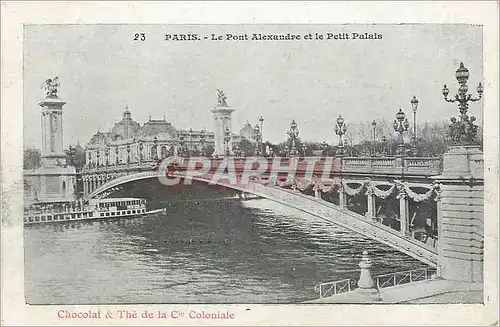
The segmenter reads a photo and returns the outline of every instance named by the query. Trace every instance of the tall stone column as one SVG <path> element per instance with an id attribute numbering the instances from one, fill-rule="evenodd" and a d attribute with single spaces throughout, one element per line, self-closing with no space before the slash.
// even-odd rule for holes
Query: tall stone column
<path id="1" fill-rule="evenodd" d="M 439 183 L 441 192 L 438 204 L 438 265 L 441 277 L 445 279 L 472 282 L 483 282 L 484 246 L 484 161 L 483 154 L 478 146 L 452 146 L 443 157 L 443 173 L 439 176 L 434 177 Z"/>
<path id="2" fill-rule="evenodd" d="M 76 171 L 75 167 L 67 165 L 63 142 L 63 121 L 62 123 L 63 106 L 67 103 L 58 97 L 58 89 L 59 83 L 57 78 L 52 79 L 47 79 L 45 83 L 46 97 L 39 104 L 41 111 L 42 148 L 41 165 L 34 173 L 39 176 L 40 182 L 40 192 L 37 192 L 39 202 L 70 201 L 74 200 L 76 185 Z"/>
<path id="3" fill-rule="evenodd" d="M 231 114 L 235 109 L 229 107 L 226 102 L 226 97 L 222 91 L 218 90 L 218 103 L 216 107 L 211 110 L 213 114 L 214 120 L 214 129 L 215 133 L 214 138 L 215 144 L 214 151 L 213 155 L 224 156 L 226 155 L 225 133 L 226 129 L 229 129 L 231 137 L 231 139 L 228 144 L 229 152 L 232 156 L 232 133 Z"/>

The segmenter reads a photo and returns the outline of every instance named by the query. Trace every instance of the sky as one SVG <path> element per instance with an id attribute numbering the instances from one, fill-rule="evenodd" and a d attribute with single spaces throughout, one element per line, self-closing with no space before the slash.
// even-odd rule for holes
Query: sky
<path id="1" fill-rule="evenodd" d="M 419 101 L 417 121 L 443 121 L 458 115 L 457 106 L 444 101 L 440 90 L 446 82 L 453 96 L 457 89 L 455 71 L 462 60 L 470 72 L 469 91 L 475 96 L 477 83 L 483 79 L 482 30 L 481 26 L 420 24 L 412 25 L 352 25 L 25 25 L 24 37 L 24 146 L 41 147 L 41 111 L 38 103 L 44 96 L 41 86 L 46 79 L 58 76 L 60 81 L 59 96 L 64 100 L 63 133 L 65 147 L 78 141 L 84 146 L 96 131 L 108 132 L 128 105 L 134 120 L 142 124 L 150 118 L 159 119 L 164 117 L 178 129 L 201 129 L 214 130 L 211 110 L 217 103 L 217 88 L 226 92 L 228 106 L 235 108 L 232 117 L 233 132 L 237 132 L 248 121 L 254 126 L 260 116 L 264 117 L 263 138 L 272 142 L 284 141 L 292 118 L 296 120 L 302 140 L 334 143 L 338 138 L 334 132 L 334 122 L 340 113 L 348 123 L 385 119 L 392 122 L 400 107 L 411 118 L 410 100 L 415 93 Z M 238 35 L 261 33 L 266 35 L 287 33 L 301 35 L 301 40 L 287 41 L 247 41 L 225 40 L 227 33 Z M 197 33 L 202 40 L 188 41 L 165 41 L 165 34 Z M 352 34 L 365 32 L 382 34 L 382 39 L 352 40 Z M 325 40 L 327 34 L 348 33 L 350 40 Z M 471 105 L 470 112 L 481 119 L 482 101 Z M 325 35 L 323 40 L 303 40 L 308 33 Z M 146 41 L 134 41 L 134 33 L 145 33 Z M 223 40 L 211 40 L 211 33 L 223 36 Z"/>

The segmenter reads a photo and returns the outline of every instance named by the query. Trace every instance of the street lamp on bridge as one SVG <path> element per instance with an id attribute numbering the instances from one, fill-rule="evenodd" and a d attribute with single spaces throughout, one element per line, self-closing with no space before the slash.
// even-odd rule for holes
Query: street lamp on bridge
<path id="1" fill-rule="evenodd" d="M 442 90 L 442 93 L 445 101 L 452 103 L 457 102 L 458 104 L 460 115 L 460 120 L 458 121 L 454 117 L 451 119 L 452 123 L 449 128 L 448 137 L 453 144 L 461 145 L 472 144 L 478 144 L 477 135 L 477 126 L 472 123 L 477 119 L 473 116 L 469 117 L 467 114 L 469 103 L 479 101 L 482 97 L 483 87 L 480 81 L 477 87 L 478 98 L 473 98 L 471 94 L 467 94 L 468 90 L 467 81 L 469 77 L 469 72 L 462 62 L 456 72 L 455 76 L 459 84 L 458 92 L 453 99 L 448 99 L 449 90 L 445 84 Z"/>
<path id="2" fill-rule="evenodd" d="M 256 145 L 255 152 L 257 156 L 258 154 L 259 156 L 261 147 L 260 148 L 261 136 L 261 130 L 258 124 L 256 124 L 253 131 L 253 137 L 256 142 Z"/>
<path id="3" fill-rule="evenodd" d="M 192 154 L 193 147 L 192 143 L 193 131 L 191 127 L 189 130 L 189 141 L 188 156 L 191 156 Z"/>
<path id="4" fill-rule="evenodd" d="M 417 156 L 417 135 L 416 118 L 416 114 L 419 102 L 415 95 L 414 95 L 411 101 L 410 102 L 412 107 L 413 113 L 413 155 L 416 156 Z"/>
<path id="5" fill-rule="evenodd" d="M 226 147 L 226 154 L 228 157 L 230 153 L 229 144 L 229 143 L 231 139 L 231 133 L 228 127 L 227 126 L 224 132 L 224 140 Z"/>
<path id="6" fill-rule="evenodd" d="M 377 124 L 375 120 L 373 120 L 372 125 L 372 129 L 373 133 L 372 134 L 373 138 L 372 155 L 373 157 L 376 153 L 375 145 L 376 141 L 376 128 Z"/>
<path id="7" fill-rule="evenodd" d="M 387 149 L 386 151 L 387 142 L 387 138 L 384 134 L 381 139 L 382 143 L 382 155 L 385 156 L 387 155 Z"/>
<path id="8" fill-rule="evenodd" d="M 259 120 L 260 124 L 260 152 L 264 155 L 265 155 L 265 151 L 263 143 L 263 124 L 264 120 L 263 116 L 260 116 Z"/>
<path id="9" fill-rule="evenodd" d="M 403 133 L 408 130 L 409 126 L 409 123 L 405 113 L 403 112 L 401 108 L 400 108 L 396 115 L 396 119 L 394 121 L 393 126 L 395 131 L 399 133 L 400 143 L 399 141 L 398 148 L 398 154 L 403 156 L 404 152 L 404 146 Z"/>
<path id="10" fill-rule="evenodd" d="M 205 131 L 203 128 L 200 132 L 200 136 L 201 150 L 201 155 L 204 156 L 205 156 L 205 150 L 204 146 L 205 142 Z"/>
<path id="11" fill-rule="evenodd" d="M 340 114 L 336 121 L 335 129 L 335 133 L 339 136 L 339 144 L 338 142 L 339 150 L 339 154 L 343 154 L 343 150 L 344 144 L 342 141 L 342 136 L 346 134 L 347 130 L 347 126 L 344 119 L 342 118 Z"/>
<path id="12" fill-rule="evenodd" d="M 290 128 L 287 132 L 288 135 L 291 140 L 291 144 L 290 155 L 297 155 L 296 143 L 296 139 L 297 139 L 299 135 L 299 131 L 297 127 L 297 122 L 296 124 L 295 120 L 292 120 L 291 125 L 290 123 Z"/>

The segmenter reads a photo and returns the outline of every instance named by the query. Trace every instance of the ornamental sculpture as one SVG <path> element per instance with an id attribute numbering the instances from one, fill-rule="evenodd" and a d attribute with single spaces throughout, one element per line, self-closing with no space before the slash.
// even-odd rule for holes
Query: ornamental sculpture
<path id="1" fill-rule="evenodd" d="M 58 97 L 57 92 L 58 94 L 58 88 L 60 85 L 59 81 L 57 76 L 52 79 L 48 79 L 43 83 L 42 88 L 43 89 L 46 91 L 46 96 L 49 97 L 53 97 L 57 98 Z"/>
<path id="2" fill-rule="evenodd" d="M 218 107 L 226 107 L 228 106 L 226 100 L 227 98 L 222 90 L 217 89 L 218 104 Z"/>
<path id="3" fill-rule="evenodd" d="M 480 82 L 477 88 L 478 98 L 473 98 L 471 94 L 468 94 L 468 88 L 467 81 L 469 77 L 469 72 L 462 62 L 456 72 L 455 76 L 459 84 L 458 92 L 453 99 L 448 99 L 449 89 L 445 84 L 442 90 L 442 92 L 445 101 L 452 103 L 457 102 L 458 104 L 460 115 L 458 121 L 454 116 L 451 120 L 447 134 L 447 141 L 453 145 L 474 145 L 480 143 L 477 137 L 477 132 L 478 126 L 473 123 L 477 119 L 473 116 L 469 117 L 467 114 L 469 103 L 478 101 L 482 98 L 483 90 L 482 84 Z"/>

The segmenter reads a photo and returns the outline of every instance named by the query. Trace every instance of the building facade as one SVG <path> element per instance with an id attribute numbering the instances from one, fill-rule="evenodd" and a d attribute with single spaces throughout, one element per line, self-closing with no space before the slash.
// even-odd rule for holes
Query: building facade
<path id="1" fill-rule="evenodd" d="M 117 122 L 109 132 L 96 132 L 85 146 L 86 166 L 90 167 L 136 163 L 158 160 L 171 156 L 202 156 L 223 155 L 215 152 L 215 134 L 206 130 L 178 129 L 165 119 L 150 119 L 142 125 L 133 120 L 131 112 L 126 108 L 123 113 L 121 121 Z M 238 146 L 241 137 L 236 134 L 231 134 L 231 149 Z"/>

